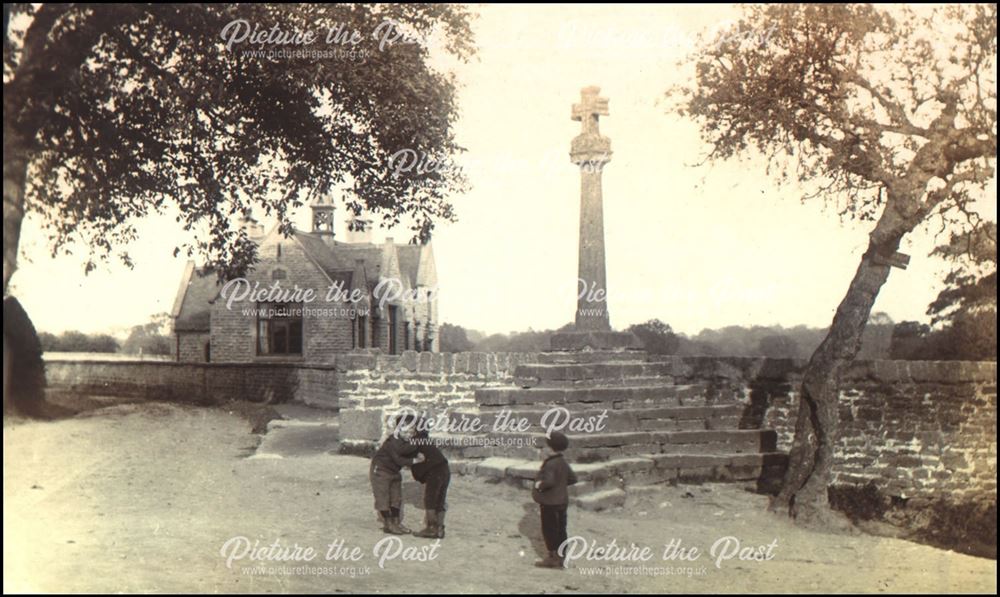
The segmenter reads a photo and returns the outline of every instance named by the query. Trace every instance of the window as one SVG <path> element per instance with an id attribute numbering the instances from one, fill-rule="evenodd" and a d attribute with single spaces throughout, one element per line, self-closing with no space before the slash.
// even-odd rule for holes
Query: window
<path id="1" fill-rule="evenodd" d="M 303 344 L 303 331 L 302 308 L 301 303 L 258 303 L 258 332 L 257 353 L 262 356 L 279 355 L 301 355 Z"/>
<path id="2" fill-rule="evenodd" d="M 389 306 L 389 315 L 388 344 L 389 354 L 395 355 L 399 353 L 397 344 L 398 322 L 398 306 Z"/>
<path id="3" fill-rule="evenodd" d="M 367 316 L 357 316 L 358 336 L 358 348 L 366 348 L 366 338 Z"/>

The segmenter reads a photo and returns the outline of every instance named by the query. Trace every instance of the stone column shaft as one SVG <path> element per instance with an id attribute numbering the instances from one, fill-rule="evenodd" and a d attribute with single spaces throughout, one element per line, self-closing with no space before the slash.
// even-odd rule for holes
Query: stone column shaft
<path id="1" fill-rule="evenodd" d="M 581 168 L 581 200 L 578 266 L 578 302 L 575 320 L 577 331 L 603 331 L 611 329 L 606 302 L 607 286 L 606 282 L 601 165 L 591 165 L 583 164 Z"/>

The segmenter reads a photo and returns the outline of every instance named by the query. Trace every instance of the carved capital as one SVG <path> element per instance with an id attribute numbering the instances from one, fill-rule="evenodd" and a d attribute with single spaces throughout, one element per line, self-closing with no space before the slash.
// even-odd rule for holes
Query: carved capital
<path id="1" fill-rule="evenodd" d="M 581 134 L 574 138 L 571 144 L 570 158 L 572 163 L 579 165 L 587 164 L 592 165 L 598 164 L 602 165 L 610 162 L 612 153 L 610 139 L 604 136 L 591 134 Z"/>

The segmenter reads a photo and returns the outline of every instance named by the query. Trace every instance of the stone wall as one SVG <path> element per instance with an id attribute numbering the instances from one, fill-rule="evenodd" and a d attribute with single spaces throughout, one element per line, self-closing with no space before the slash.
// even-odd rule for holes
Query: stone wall
<path id="1" fill-rule="evenodd" d="M 944 495 L 959 499 L 996 496 L 996 363 L 944 362 L 866 361 L 855 363 L 843 376 L 841 394 L 841 430 L 833 479 L 835 484 L 862 485 L 872 482 L 885 493 L 902 497 Z M 537 355 L 518 353 L 464 353 L 456 354 L 406 353 L 400 357 L 367 355 L 340 366 L 341 440 L 349 441 L 374 441 L 384 429 L 386 415 L 406 406 L 435 413 L 445 409 L 475 411 L 475 388 L 511 384 L 515 365 L 535 361 Z M 711 404 L 739 403 L 745 406 L 741 428 L 767 427 L 777 430 L 779 450 L 787 451 L 792 444 L 804 360 L 698 357 L 650 357 L 669 364 L 669 377 L 677 384 L 705 384 Z"/>
<path id="2" fill-rule="evenodd" d="M 263 363 L 258 364 L 182 363 L 166 361 L 119 361 L 47 359 L 45 363 L 47 382 L 50 390 L 92 395 L 109 396 L 209 405 L 234 400 L 275 403 L 298 402 L 322 408 L 335 409 L 339 407 L 337 400 L 337 372 L 333 366 L 312 366 Z"/>
<path id="3" fill-rule="evenodd" d="M 338 355 L 334 365 L 137 362 L 47 361 L 47 379 L 53 387 L 81 392 L 139 396 L 148 398 L 213 404 L 227 399 L 293 401 L 340 410 L 342 441 L 372 442 L 380 436 L 386 415 L 405 405 L 437 413 L 445 408 L 474 411 L 476 388 L 511 384 L 515 366 L 537 360 L 537 353 L 418 353 L 410 351 L 396 357 L 367 352 Z M 996 363 L 871 361 L 855 363 L 843 376 L 841 392 L 841 431 L 833 482 L 846 485 L 875 484 L 883 493 L 903 497 L 946 495 L 955 499 L 996 499 Z M 803 361 L 774 359 L 692 357 L 663 357 L 669 378 L 679 384 L 704 385 L 710 404 L 738 403 L 744 405 L 742 428 L 767 427 L 777 430 L 779 450 L 788 450 L 792 441 Z"/>
<path id="4" fill-rule="evenodd" d="M 846 371 L 841 382 L 840 410 L 841 426 L 834 471 L 834 484 L 857 485 L 873 483 L 885 494 L 907 498 L 914 497 L 948 496 L 959 501 L 983 497 L 996 501 L 996 470 L 997 372 L 996 363 L 974 362 L 858 361 Z M 771 427 L 778 432 L 778 448 L 786 452 L 791 446 L 798 407 L 798 393 L 805 361 L 777 359 L 736 358 L 668 358 L 676 383 L 707 383 L 711 403 L 739 402 L 746 406 L 741 427 Z"/>
<path id="5" fill-rule="evenodd" d="M 386 417 L 404 407 L 435 413 L 450 410 L 476 410 L 474 393 L 477 388 L 509 384 L 513 379 L 513 372 L 518 364 L 531 362 L 537 358 L 535 353 L 437 353 L 408 351 L 399 356 L 377 355 L 351 355 L 340 358 L 337 365 L 340 370 L 341 442 L 369 442 L 380 437 L 386 425 Z"/>

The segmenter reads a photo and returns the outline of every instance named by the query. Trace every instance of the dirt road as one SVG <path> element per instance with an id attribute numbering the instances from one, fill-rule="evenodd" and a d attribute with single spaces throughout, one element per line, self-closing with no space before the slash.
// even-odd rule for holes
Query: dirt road
<path id="1" fill-rule="evenodd" d="M 527 492 L 455 476 L 449 497 L 448 536 L 439 545 L 409 536 L 390 544 L 374 523 L 365 459 L 324 454 L 281 458 L 250 458 L 258 441 L 244 418 L 224 410 L 148 404 L 118 406 L 55 422 L 4 422 L 4 591 L 169 592 L 548 592 L 996 592 L 996 562 L 898 540 L 808 533 L 764 512 L 764 498 L 731 486 L 674 487 L 638 499 L 622 511 L 598 513 L 570 509 L 570 534 L 599 545 L 616 544 L 604 553 L 621 557 L 620 548 L 648 548 L 648 560 L 588 560 L 582 553 L 565 572 L 532 568 L 539 542 L 537 513 Z M 418 484 L 407 482 L 408 525 L 419 524 Z M 253 560 L 249 549 L 257 541 L 256 556 L 300 556 L 289 561 Z M 699 549 L 694 560 L 678 560 L 679 551 L 692 558 L 691 547 Z M 314 549 L 312 560 L 305 560 L 306 547 Z"/>

